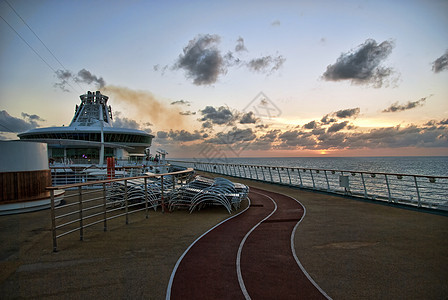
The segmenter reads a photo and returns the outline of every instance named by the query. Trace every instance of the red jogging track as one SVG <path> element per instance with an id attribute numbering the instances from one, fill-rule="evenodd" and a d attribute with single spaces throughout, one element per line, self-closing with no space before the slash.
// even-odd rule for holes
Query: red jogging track
<path id="1" fill-rule="evenodd" d="M 173 271 L 167 292 L 167 299 L 320 299 L 324 299 L 328 297 L 312 280 L 302 269 L 295 257 L 291 245 L 291 237 L 296 226 L 301 220 L 304 215 L 304 207 L 296 200 L 288 196 L 251 187 L 249 197 L 251 201 L 250 207 L 243 213 L 227 221 L 216 227 L 194 243 L 181 258 Z"/>

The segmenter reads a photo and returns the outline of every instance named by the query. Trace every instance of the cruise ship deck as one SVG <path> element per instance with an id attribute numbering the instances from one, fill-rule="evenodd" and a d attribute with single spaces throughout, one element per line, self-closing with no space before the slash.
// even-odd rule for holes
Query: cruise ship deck
<path id="1" fill-rule="evenodd" d="M 25 297 L 46 298 L 98 298 L 165 299 L 172 272 L 179 258 L 196 239 L 216 224 L 232 216 L 223 208 L 215 207 L 190 214 L 187 210 L 176 210 L 171 213 L 151 212 L 148 220 L 143 213 L 133 215 L 128 225 L 118 219 L 111 221 L 107 233 L 100 227 L 86 230 L 83 242 L 73 238 L 66 238 L 60 243 L 58 253 L 51 252 L 51 222 L 49 210 L 18 215 L 2 216 L 0 220 L 2 244 L 0 248 L 1 261 L 0 276 L 0 295 L 5 299 Z M 306 214 L 297 228 L 293 241 L 297 256 L 307 273 L 328 296 L 334 299 L 383 298 L 406 299 L 445 299 L 448 294 L 448 259 L 446 255 L 448 248 L 448 218 L 444 216 L 354 200 L 343 196 L 324 194 L 246 180 L 232 178 L 231 180 L 244 183 L 255 189 L 259 189 L 287 195 L 300 201 L 306 209 Z M 206 267 L 198 264 L 197 269 Z M 256 206 L 248 210 L 261 208 Z M 239 209 L 247 207 L 247 203 Z"/>

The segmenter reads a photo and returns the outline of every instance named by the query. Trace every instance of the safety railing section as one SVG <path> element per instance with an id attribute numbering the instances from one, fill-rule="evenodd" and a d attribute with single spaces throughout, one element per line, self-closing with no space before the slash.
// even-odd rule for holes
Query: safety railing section
<path id="1" fill-rule="evenodd" d="M 191 167 L 202 171 L 274 183 L 314 190 L 353 196 L 367 199 L 426 208 L 448 211 L 448 177 L 370 172 L 335 170 L 305 168 L 279 167 L 256 165 L 198 162 L 170 160 L 172 164 L 187 167 Z"/>
<path id="2" fill-rule="evenodd" d="M 100 168 L 93 166 L 72 165 L 70 166 L 50 166 L 53 185 L 65 185 L 77 183 L 82 183 L 92 181 L 104 180 L 108 179 L 107 168 Z M 160 170 L 169 170 L 169 165 L 155 165 L 145 166 L 140 165 L 136 166 L 121 166 L 117 165 L 114 169 L 114 177 L 117 178 L 132 177 L 141 176 L 148 172 L 155 173 L 160 173 Z"/>
<path id="3" fill-rule="evenodd" d="M 51 208 L 53 251 L 57 251 L 57 240 L 64 236 L 78 232 L 80 240 L 84 240 L 84 230 L 91 226 L 102 224 L 103 230 L 107 231 L 109 220 L 124 216 L 125 224 L 129 224 L 129 216 L 135 212 L 146 211 L 146 219 L 149 215 L 149 209 L 156 209 L 160 206 L 165 212 L 165 198 L 174 190 L 180 186 L 186 185 L 192 180 L 194 170 L 190 168 L 184 170 L 162 174 L 120 178 L 48 187 L 51 195 Z"/>

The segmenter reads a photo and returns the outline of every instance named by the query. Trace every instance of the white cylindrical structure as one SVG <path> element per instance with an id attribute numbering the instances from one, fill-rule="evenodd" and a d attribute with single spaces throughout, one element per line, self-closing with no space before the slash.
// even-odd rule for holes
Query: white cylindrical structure
<path id="1" fill-rule="evenodd" d="M 45 143 L 32 142 L 14 141 L 0 141 L 0 172 L 11 172 L 30 171 L 49 170 L 47 144 Z"/>

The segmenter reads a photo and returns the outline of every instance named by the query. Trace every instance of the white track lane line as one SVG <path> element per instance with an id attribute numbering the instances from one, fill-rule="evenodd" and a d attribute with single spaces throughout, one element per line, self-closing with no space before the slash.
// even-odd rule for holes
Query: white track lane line
<path id="1" fill-rule="evenodd" d="M 295 248 L 294 241 L 296 230 L 304 218 L 306 214 L 306 207 L 298 200 L 291 196 L 281 193 L 277 193 L 288 197 L 294 200 L 302 206 L 304 210 L 303 216 L 301 218 L 295 226 L 292 232 L 291 237 L 291 249 L 296 262 L 302 271 L 308 279 L 319 291 L 322 295 L 328 299 L 333 299 L 327 295 L 325 291 L 323 291 L 320 287 L 313 279 L 305 269 L 298 258 Z"/>
<path id="2" fill-rule="evenodd" d="M 167 289 L 166 296 L 166 300 L 169 300 L 171 296 L 171 290 L 175 274 L 182 260 L 188 252 L 193 246 L 194 244 L 207 234 L 222 224 L 234 218 L 248 210 L 251 204 L 250 198 L 248 196 L 248 206 L 242 211 L 237 214 L 222 221 L 216 225 L 211 228 L 196 239 L 184 252 L 181 256 L 176 263 L 174 268 L 171 274 Z"/>
<path id="3" fill-rule="evenodd" d="M 277 209 L 277 204 L 274 199 L 273 199 L 269 196 L 264 194 L 252 191 L 252 192 L 257 194 L 262 195 L 270 199 L 274 204 L 274 210 L 267 216 L 255 225 L 245 236 L 241 242 L 238 250 L 236 262 L 237 272 L 238 281 L 242 292 L 246 300 L 250 300 L 251 299 L 245 286 L 244 281 L 242 277 L 241 267 L 240 263 L 242 250 L 245 242 L 251 233 L 264 221 L 274 214 Z"/>

